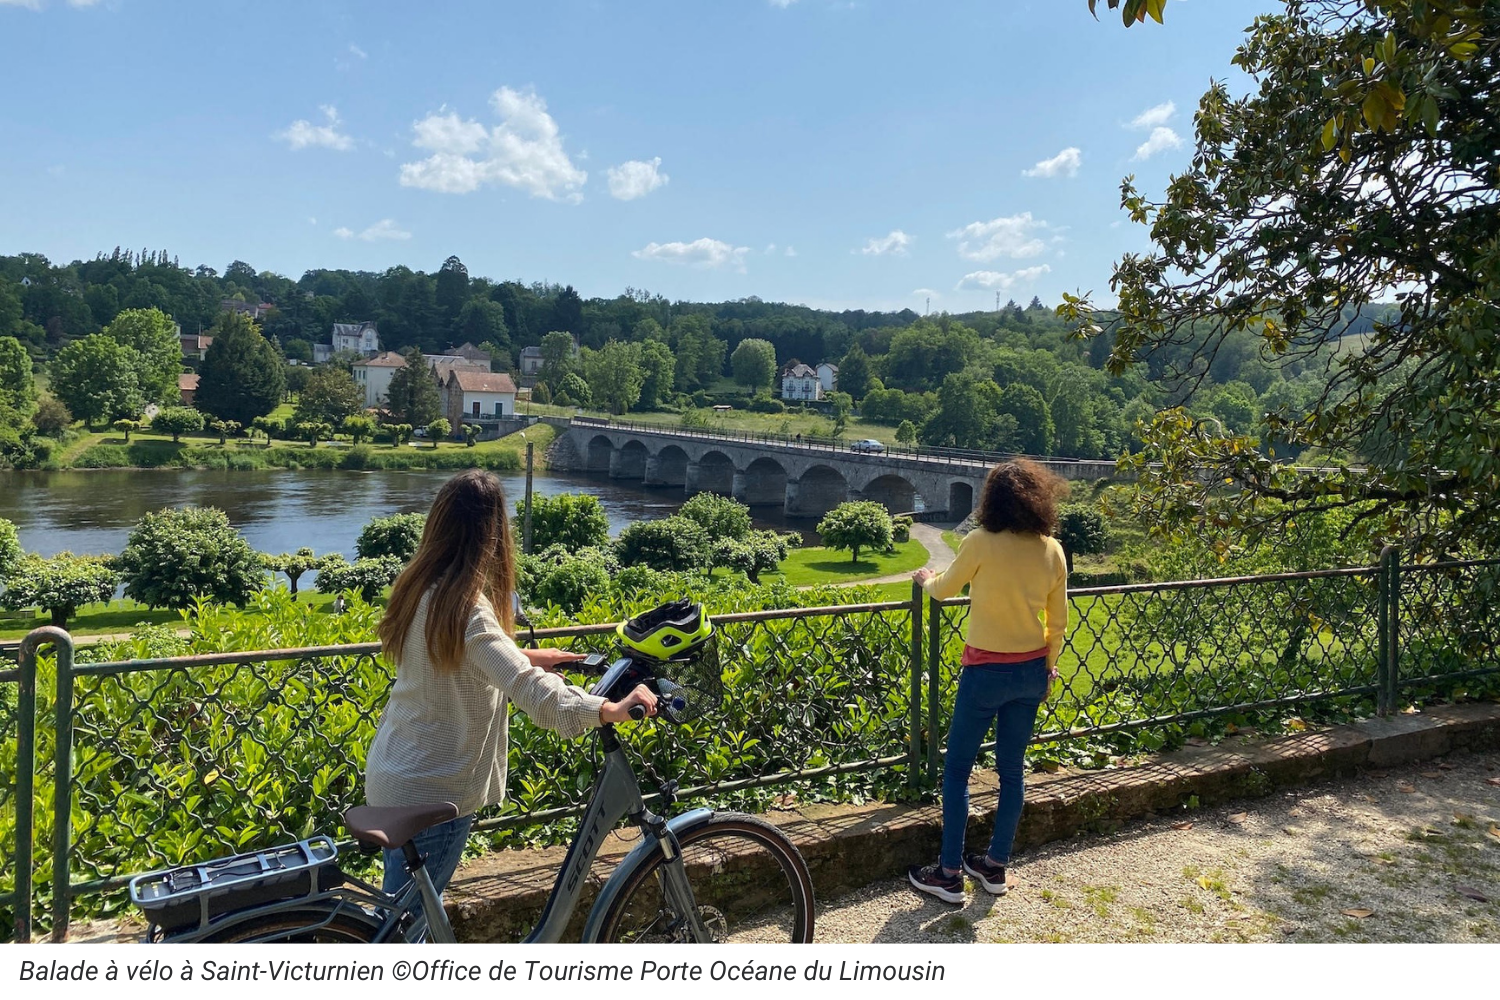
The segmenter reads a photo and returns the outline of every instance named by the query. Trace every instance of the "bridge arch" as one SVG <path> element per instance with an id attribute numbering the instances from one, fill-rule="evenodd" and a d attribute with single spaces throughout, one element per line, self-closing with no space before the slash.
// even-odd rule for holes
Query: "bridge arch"
<path id="1" fill-rule="evenodd" d="M 609 472 L 611 460 L 614 449 L 613 443 L 608 436 L 600 434 L 590 439 L 587 445 L 585 464 L 586 471 L 593 472 Z"/>
<path id="2" fill-rule="evenodd" d="M 609 474 L 611 478 L 644 479 L 649 455 L 646 445 L 638 440 L 630 440 L 612 453 Z"/>
<path id="3" fill-rule="evenodd" d="M 784 504 L 787 497 L 789 477 L 782 464 L 772 458 L 763 457 L 753 460 L 742 473 L 737 472 L 734 477 L 733 496 L 750 506 L 767 506 Z"/>
<path id="4" fill-rule="evenodd" d="M 948 495 L 947 518 L 954 521 L 961 521 L 968 517 L 974 511 L 974 487 L 972 483 L 962 480 L 953 480 L 949 486 Z"/>
<path id="5" fill-rule="evenodd" d="M 848 482 L 843 474 L 831 466 L 819 464 L 806 469 L 797 480 L 788 482 L 786 493 L 786 513 L 790 516 L 820 517 L 848 499 Z"/>
<path id="6" fill-rule="evenodd" d="M 882 504 L 890 513 L 895 514 L 910 512 L 916 510 L 917 489 L 906 477 L 891 473 L 880 476 L 868 483 L 862 491 L 864 499 Z"/>
<path id="7" fill-rule="evenodd" d="M 694 463 L 688 464 L 686 488 L 690 493 L 709 492 L 731 497 L 734 489 L 735 467 L 733 460 L 720 451 L 707 451 Z M 782 489 L 784 494 L 784 483 Z"/>

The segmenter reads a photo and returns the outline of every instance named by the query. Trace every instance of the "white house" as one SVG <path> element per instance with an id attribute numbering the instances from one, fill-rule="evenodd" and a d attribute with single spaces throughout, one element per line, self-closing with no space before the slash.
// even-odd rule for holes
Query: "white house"
<path id="1" fill-rule="evenodd" d="M 520 353 L 520 372 L 523 377 L 535 377 L 540 371 L 543 364 L 543 356 L 539 346 L 525 346 Z"/>
<path id="2" fill-rule="evenodd" d="M 464 422 L 482 423 L 515 416 L 516 387 L 509 374 L 485 372 L 469 368 L 450 368 L 442 387 L 444 410 L 456 435 Z"/>
<path id="3" fill-rule="evenodd" d="M 405 358 L 398 353 L 389 351 L 354 363 L 351 367 L 354 380 L 364 391 L 366 408 L 377 408 L 383 406 L 388 398 L 390 385 L 395 372 L 407 365 Z"/>
<path id="4" fill-rule="evenodd" d="M 823 386 L 815 369 L 802 363 L 797 363 L 786 368 L 782 375 L 782 399 L 789 401 L 816 401 L 823 399 Z"/>
<path id="5" fill-rule="evenodd" d="M 349 352 L 359 354 L 366 358 L 372 358 L 380 353 L 380 349 L 377 326 L 374 322 L 367 321 L 359 323 L 334 323 L 329 344 L 314 344 L 314 362 L 318 364 L 327 363 L 336 353 Z"/>
<path id="6" fill-rule="evenodd" d="M 837 365 L 827 362 L 822 362 L 816 366 L 816 372 L 823 394 L 835 392 L 838 372 Z"/>

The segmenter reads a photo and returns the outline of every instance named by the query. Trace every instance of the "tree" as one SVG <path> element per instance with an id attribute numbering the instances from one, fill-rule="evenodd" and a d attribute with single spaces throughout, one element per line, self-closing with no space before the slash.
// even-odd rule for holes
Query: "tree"
<path id="1" fill-rule="evenodd" d="M 539 379 L 551 385 L 559 384 L 564 376 L 574 370 L 575 341 L 569 333 L 561 331 L 548 332 L 543 338 L 539 347 L 542 360 L 538 375 Z"/>
<path id="2" fill-rule="evenodd" d="M 467 342 L 479 345 L 493 354 L 509 355 L 509 335 L 505 321 L 504 308 L 498 303 L 483 298 L 472 298 L 463 305 L 458 318 L 458 337 Z M 508 364 L 508 357 L 503 357 L 500 366 L 502 371 Z"/>
<path id="3" fill-rule="evenodd" d="M 180 406 L 163 408 L 152 420 L 151 425 L 156 432 L 170 434 L 174 443 L 179 443 L 182 433 L 196 433 L 202 431 L 205 427 L 203 414 L 194 409 Z"/>
<path id="4" fill-rule="evenodd" d="M 731 357 L 731 367 L 735 382 L 753 389 L 768 388 L 772 386 L 777 370 L 776 349 L 769 341 L 757 338 L 750 338 L 739 342 Z"/>
<path id="5" fill-rule="evenodd" d="M 721 538 L 714 542 L 711 555 L 713 567 L 730 569 L 744 573 L 752 584 L 760 584 L 760 573 L 774 571 L 787 556 L 789 543 L 786 537 L 775 531 L 765 530 L 750 532 L 743 538 Z"/>
<path id="6" fill-rule="evenodd" d="M 722 374 L 727 343 L 714 336 L 708 318 L 700 315 L 688 315 L 673 321 L 671 331 L 676 359 L 675 380 L 681 391 L 687 392 L 711 386 Z"/>
<path id="7" fill-rule="evenodd" d="M 264 584 L 261 558 L 231 524 L 222 509 L 192 506 L 146 514 L 128 536 L 126 547 L 118 558 L 118 567 L 126 585 L 126 595 L 151 607 L 186 608 L 197 598 L 242 605 Z"/>
<path id="8" fill-rule="evenodd" d="M 145 405 L 137 379 L 134 353 L 107 336 L 95 334 L 68 344 L 58 354 L 51 366 L 51 389 L 75 416 L 84 420 L 85 427 L 91 429 L 95 421 L 139 417 Z"/>
<path id="9" fill-rule="evenodd" d="M 903 420 L 897 428 L 895 435 L 896 441 L 901 444 L 909 446 L 913 445 L 917 439 L 917 429 L 911 420 Z"/>
<path id="10" fill-rule="evenodd" d="M 678 511 L 678 515 L 693 521 L 702 527 L 712 539 L 742 540 L 749 535 L 751 528 L 750 508 L 740 501 L 712 493 L 705 492 L 696 494 L 687 500 Z"/>
<path id="11" fill-rule="evenodd" d="M 682 516 L 673 516 L 662 519 L 632 523 L 622 531 L 615 545 L 615 551 L 621 566 L 640 565 L 663 571 L 684 571 L 702 569 L 708 562 L 710 543 L 709 535 L 695 522 Z"/>
<path id="12" fill-rule="evenodd" d="M 434 295 L 436 305 L 442 311 L 451 327 L 456 326 L 461 312 L 468 298 L 470 280 L 467 268 L 457 256 L 450 256 L 443 263 L 436 277 Z"/>
<path id="13" fill-rule="evenodd" d="M 368 558 L 395 557 L 404 565 L 416 554 L 426 523 L 426 515 L 422 513 L 404 513 L 375 518 L 365 525 L 356 542 L 356 550 L 359 557 Z"/>
<path id="14" fill-rule="evenodd" d="M 1058 538 L 1065 552 L 1068 572 L 1072 572 L 1074 556 L 1103 553 L 1106 549 L 1109 539 L 1107 524 L 1101 512 L 1092 506 L 1069 504 L 1059 510 Z"/>
<path id="15" fill-rule="evenodd" d="M 648 339 L 639 343 L 641 365 L 643 376 L 640 392 L 639 408 L 643 410 L 654 410 L 660 408 L 672 395 L 675 377 L 675 360 L 669 347 L 662 340 Z"/>
<path id="16" fill-rule="evenodd" d="M 331 438 L 334 432 L 333 425 L 319 421 L 301 421 L 292 425 L 292 432 L 296 438 L 307 442 L 310 447 L 316 448 L 319 442 Z"/>
<path id="17" fill-rule="evenodd" d="M 264 436 L 269 447 L 273 435 L 282 435 L 285 431 L 285 423 L 282 419 L 265 416 L 254 417 L 250 425 L 253 431 L 258 432 Z"/>
<path id="18" fill-rule="evenodd" d="M 611 340 L 597 351 L 590 351 L 581 361 L 587 384 L 588 401 L 615 414 L 626 414 L 640 399 L 646 375 L 641 359 L 642 354 L 640 345 Z"/>
<path id="19" fill-rule="evenodd" d="M 311 368 L 304 365 L 287 366 L 284 371 L 284 394 L 288 400 L 299 395 L 305 387 L 310 376 Z"/>
<path id="20" fill-rule="evenodd" d="M 572 551 L 608 546 L 609 540 L 609 521 L 601 502 L 594 495 L 561 493 L 551 496 L 532 495 L 532 550 L 539 551 L 558 545 Z M 523 506 L 517 503 L 515 523 L 519 525 L 524 515 Z"/>
<path id="21" fill-rule="evenodd" d="M 1133 219 L 1151 225 L 1152 253 L 1122 257 L 1111 282 L 1119 301 L 1108 368 L 1119 373 L 1142 356 L 1181 357 L 1162 380 L 1192 390 L 1224 340 L 1246 330 L 1275 363 L 1313 365 L 1326 374 L 1326 387 L 1301 417 L 1279 414 L 1267 422 L 1277 457 L 1180 409 L 1159 414 L 1128 469 L 1140 477 L 1142 513 L 1163 534 L 1199 536 L 1218 549 L 1280 537 L 1306 513 L 1353 510 L 1349 532 L 1372 549 L 1385 539 L 1400 539 L 1419 554 L 1492 553 L 1500 543 L 1492 499 L 1500 493 L 1500 414 L 1494 390 L 1500 383 L 1500 276 L 1494 243 L 1496 198 L 1500 193 L 1500 106 L 1493 100 L 1500 7 L 1457 0 L 1305 0 L 1255 22 L 1233 61 L 1257 82 L 1242 99 L 1217 84 L 1200 100 L 1192 165 L 1153 203 L 1126 181 L 1121 196 Z M 1328 475 L 1285 462 L 1287 445 L 1350 457 L 1359 470 Z M 1363 310 L 1394 295 L 1396 302 L 1352 351 L 1328 348 Z M 1086 300 L 1068 295 L 1060 311 L 1087 332 L 1098 331 Z"/>
<path id="22" fill-rule="evenodd" d="M 841 437 L 847 428 L 847 423 L 852 411 L 852 399 L 847 393 L 839 392 L 831 392 L 825 397 L 830 404 L 833 420 L 832 435 L 835 439 Z"/>
<path id="23" fill-rule="evenodd" d="M 852 554 L 852 561 L 857 563 L 860 548 L 888 549 L 892 544 L 894 525 L 891 516 L 884 506 L 874 501 L 850 501 L 838 505 L 819 522 L 816 529 L 826 547 L 836 550 L 849 549 Z"/>
<path id="24" fill-rule="evenodd" d="M 50 393 L 42 393 L 38 400 L 35 412 L 32 417 L 32 422 L 38 433 L 50 436 L 58 436 L 74 422 L 72 415 L 63 403 Z"/>
<path id="25" fill-rule="evenodd" d="M 870 383 L 873 376 L 868 355 L 859 344 L 855 343 L 840 361 L 836 384 L 839 389 L 847 393 L 856 401 L 863 400 L 870 388 Z"/>
<path id="26" fill-rule="evenodd" d="M 364 407 L 364 394 L 348 371 L 333 365 L 325 365 L 312 370 L 306 386 L 300 395 L 293 419 L 299 423 L 325 423 L 335 427 L 340 426 L 346 418 L 362 412 Z"/>
<path id="27" fill-rule="evenodd" d="M 30 553 L 20 559 L 10 574 L 5 578 L 6 586 L 0 597 L 0 606 L 13 612 L 37 607 L 48 612 L 52 626 L 65 628 L 80 606 L 110 601 L 118 584 L 118 577 L 109 559 L 104 557 L 75 556 L 67 551 L 49 559 Z"/>
<path id="28" fill-rule="evenodd" d="M 300 578 L 307 573 L 318 570 L 325 561 L 325 557 L 317 557 L 311 547 L 302 547 L 292 553 L 283 553 L 275 556 L 267 555 L 264 559 L 265 568 L 272 572 L 286 575 L 289 582 L 289 590 L 293 595 L 297 594 Z"/>
<path id="29" fill-rule="evenodd" d="M 392 583 L 404 568 L 404 564 L 400 559 L 390 556 L 374 558 L 361 558 L 351 564 L 341 555 L 336 554 L 326 558 L 318 568 L 317 589 L 322 594 L 340 594 L 353 591 L 360 592 L 368 599 L 373 599 Z"/>
<path id="30" fill-rule="evenodd" d="M 471 423 L 466 423 L 462 425 L 462 431 L 464 435 L 466 447 L 472 448 L 476 446 L 483 429 L 480 425 Z"/>
<path id="31" fill-rule="evenodd" d="M 104 333 L 136 354 L 136 371 L 140 389 L 148 403 L 171 404 L 179 399 L 178 378 L 183 369 L 181 344 L 173 320 L 158 308 L 127 309 L 118 313 L 105 329 Z"/>
<path id="32" fill-rule="evenodd" d="M 0 340 L 0 421 L 7 420 L 7 413 L 15 415 L 11 419 L 18 423 L 32 417 L 36 403 L 36 395 L 30 355 L 15 337 L 3 336 Z"/>
<path id="33" fill-rule="evenodd" d="M 1090 458 L 1102 457 L 1105 448 L 1103 432 L 1096 426 L 1095 407 L 1095 391 L 1084 378 L 1075 373 L 1063 377 L 1048 405 L 1048 411 L 1053 420 L 1055 432 L 1055 451 L 1061 456 Z"/>
<path id="34" fill-rule="evenodd" d="M 593 397 L 589 384 L 582 375 L 577 372 L 569 372 L 560 379 L 554 400 L 559 405 L 571 405 L 586 408 L 593 404 Z"/>
<path id="35" fill-rule="evenodd" d="M 583 308 L 581 298 L 571 285 L 567 285 L 558 295 L 553 306 L 551 322 L 551 329 L 577 335 L 583 331 Z"/>
<path id="36" fill-rule="evenodd" d="M 387 425 L 387 430 L 391 437 L 393 447 L 400 447 L 410 442 L 413 438 L 415 428 L 409 423 Z"/>
<path id="37" fill-rule="evenodd" d="M 251 320 L 242 314 L 228 313 L 223 315 L 214 331 L 215 337 L 199 369 L 200 382 L 193 401 L 198 408 L 221 419 L 238 421 L 242 426 L 249 425 L 256 417 L 268 415 L 280 404 L 286 383 L 285 366 L 274 346 L 264 338 Z"/>
<path id="38" fill-rule="evenodd" d="M 220 446 L 227 445 L 227 438 L 238 436 L 243 427 L 236 421 L 227 421 L 215 419 L 207 425 L 218 437 Z"/>
<path id="39" fill-rule="evenodd" d="M 433 448 L 438 448 L 440 441 L 452 433 L 452 424 L 446 419 L 440 418 L 426 425 L 427 436 L 431 439 Z"/>
<path id="40" fill-rule="evenodd" d="M 1127 28 L 1134 23 L 1144 21 L 1148 15 L 1158 23 L 1163 23 L 1165 0 L 1107 0 L 1108 9 L 1121 9 L 1123 22 Z M 1097 9 L 1098 0 L 1088 0 L 1088 9 L 1097 16 Z"/>
<path id="41" fill-rule="evenodd" d="M 1025 383 L 1015 383 L 1006 387 L 999 395 L 998 412 L 1011 415 L 1016 421 L 1015 447 L 1025 454 L 1046 455 L 1053 451 L 1054 435 L 1054 426 L 1046 400 L 1038 390 Z"/>
<path id="42" fill-rule="evenodd" d="M 374 436 L 376 429 L 376 423 L 374 419 L 362 414 L 345 417 L 340 426 L 342 432 L 350 437 L 355 446 Z"/>
<path id="43" fill-rule="evenodd" d="M 0 517 L 0 584 L 4 581 L 20 562 L 23 552 L 19 539 L 19 534 L 14 524 Z"/>
<path id="44" fill-rule="evenodd" d="M 606 548 L 590 547 L 577 550 L 554 544 L 535 555 L 523 558 L 520 576 L 527 598 L 536 604 L 556 606 L 569 614 L 575 614 L 582 609 L 589 599 L 608 590 L 612 579 L 619 573 L 620 566 L 613 553 Z"/>
<path id="45" fill-rule="evenodd" d="M 441 400 L 436 379 L 419 349 L 410 348 L 403 355 L 407 364 L 393 373 L 387 395 L 387 409 L 396 420 L 416 426 L 426 426 L 441 415 Z"/>

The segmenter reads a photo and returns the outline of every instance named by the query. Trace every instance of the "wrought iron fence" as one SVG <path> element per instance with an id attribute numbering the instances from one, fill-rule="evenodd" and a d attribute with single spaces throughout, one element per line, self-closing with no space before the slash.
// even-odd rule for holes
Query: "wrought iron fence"
<path id="1" fill-rule="evenodd" d="M 75 664 L 70 637 L 50 628 L 28 638 L 18 670 L 0 673 L 0 740 L 6 768 L 0 850 L 9 879 L 0 885 L 0 906 L 10 906 L 14 938 L 28 939 L 34 920 L 61 937 L 75 912 L 106 913 L 123 905 L 121 887 L 130 874 L 338 829 L 343 809 L 360 802 L 363 760 L 393 676 L 373 644 Z M 1313 573 L 1085 589 L 1073 592 L 1059 687 L 1038 720 L 1037 744 L 1093 739 L 1231 712 L 1363 697 L 1388 712 L 1402 690 L 1500 672 L 1495 649 L 1500 561 L 1401 567 L 1393 552 L 1380 565 Z M 803 798 L 907 794 L 928 789 L 938 772 L 968 608 L 966 600 L 930 602 L 915 591 L 908 601 L 716 615 L 726 694 L 717 711 L 685 726 L 631 726 L 626 736 L 644 760 L 681 783 L 684 796 L 755 808 L 792 792 Z M 510 731 L 510 802 L 481 816 L 477 836 L 526 840 L 562 834 L 586 797 L 592 768 L 586 752 L 517 716 Z M 602 653 L 612 647 L 613 625 L 591 625 L 522 633 L 522 640 Z"/>

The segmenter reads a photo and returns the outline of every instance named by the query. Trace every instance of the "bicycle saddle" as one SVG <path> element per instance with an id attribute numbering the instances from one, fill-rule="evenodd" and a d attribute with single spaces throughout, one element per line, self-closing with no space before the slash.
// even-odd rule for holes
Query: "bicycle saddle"
<path id="1" fill-rule="evenodd" d="M 376 807 L 365 805 L 349 809 L 344 816 L 345 826 L 356 840 L 389 849 L 398 849 L 426 829 L 457 818 L 458 810 L 453 803 L 444 802 L 407 807 Z"/>

